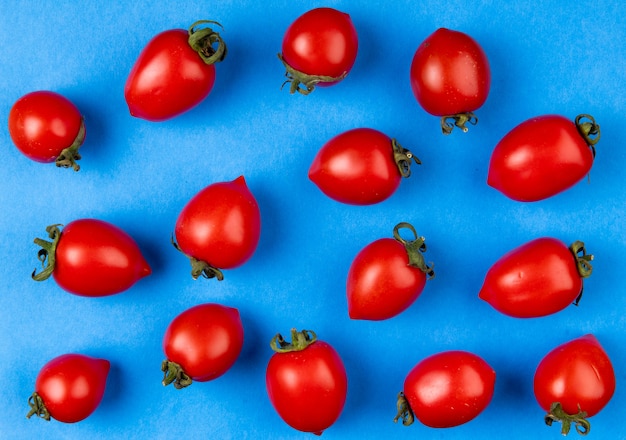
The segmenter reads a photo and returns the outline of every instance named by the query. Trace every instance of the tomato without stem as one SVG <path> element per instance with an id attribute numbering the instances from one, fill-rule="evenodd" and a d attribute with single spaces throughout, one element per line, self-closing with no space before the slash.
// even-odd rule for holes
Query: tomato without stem
<path id="1" fill-rule="evenodd" d="M 201 275 L 207 278 L 215 277 L 219 280 L 224 279 L 220 269 L 228 269 L 238 267 L 247 261 L 253 254 L 260 238 L 261 219 L 257 202 L 247 186 L 244 176 L 240 176 L 232 182 L 218 182 L 205 187 L 188 202 L 180 213 L 175 226 L 175 246 L 182 252 L 189 257 L 192 265 L 192 275 L 195 280 Z"/>
<path id="2" fill-rule="evenodd" d="M 282 47 L 282 53 L 279 57 L 286 69 L 287 82 L 291 83 L 290 92 L 295 93 L 308 94 L 314 90 L 315 86 L 327 86 L 335 84 L 344 79 L 353 66 L 356 59 L 358 48 L 358 38 L 356 30 L 349 15 L 331 8 L 323 7 L 311 10 L 297 18 L 288 28 L 283 38 Z"/>
<path id="3" fill-rule="evenodd" d="M 220 35 L 209 27 L 200 28 L 200 26 L 210 24 L 220 24 L 212 21 L 202 20 L 193 24 L 188 31 L 180 29 L 167 30 L 155 36 L 141 52 L 130 73 L 125 86 L 125 97 L 131 115 L 151 121 L 162 121 L 172 118 L 193 108 L 206 98 L 212 89 L 215 81 L 215 63 L 223 60 L 226 54 L 226 46 Z"/>
<path id="4" fill-rule="evenodd" d="M 83 420 L 95 411 L 103 397 L 110 365 L 108 360 L 95 358 L 79 354 L 66 354 L 54 358 L 43 366 L 37 377 L 35 385 L 35 391 L 29 399 L 30 411 L 26 418 L 36 415 L 46 420 L 53 418 L 58 421 L 68 423 L 73 423 Z"/>
<path id="5" fill-rule="evenodd" d="M 343 203 L 357 205 L 368 205 L 378 203 L 390 197 L 397 189 L 403 176 L 408 178 L 411 173 L 410 166 L 412 160 L 419 164 L 421 163 L 417 157 L 380 131 L 368 128 L 358 128 L 341 133 L 330 140 L 320 149 L 310 167 L 308 176 L 328 197 Z"/>
<path id="6" fill-rule="evenodd" d="M 425 238 L 418 236 L 413 226 L 407 223 L 400 223 L 395 227 L 393 232 L 394 238 L 386 238 L 380 239 L 370 244 L 360 251 L 353 261 L 348 274 L 347 283 L 348 312 L 351 319 L 384 320 L 397 315 L 408 308 L 418 297 L 423 290 L 427 279 L 434 276 L 434 270 L 426 264 L 422 254 L 426 251 Z M 408 241 L 402 238 L 399 231 L 404 228 L 411 230 L 415 238 Z"/>
<path id="7" fill-rule="evenodd" d="M 49 226 L 46 230 L 51 241 L 36 238 L 34 242 L 42 248 L 39 252 L 39 257 L 45 268 L 39 273 L 33 272 L 32 278 L 38 281 L 42 281 L 52 276 L 60 287 L 71 293 L 82 296 L 96 297 L 116 294 L 128 289 L 140 279 L 151 274 L 151 269 L 134 240 L 125 231 L 110 223 L 94 219 L 80 219 L 69 223 L 61 230 L 58 224 Z"/>
<path id="8" fill-rule="evenodd" d="M 231 368 L 236 361 L 243 347 L 244 332 L 238 309 L 212 303 L 208 303 L 195 306 L 186 310 L 173 319 L 166 330 L 163 341 L 163 349 L 167 359 L 162 362 L 162 370 L 165 374 L 163 381 L 164 387 L 172 382 L 175 388 L 180 389 L 190 385 L 192 381 L 205 382 L 218 378 Z"/>
<path id="9" fill-rule="evenodd" d="M 494 149 L 490 160 L 487 183 L 513 200 L 528 202 L 543 200 L 566 190 L 574 185 L 590 172 L 595 155 L 595 146 L 600 136 L 600 127 L 590 115 L 579 115 L 574 122 L 558 115 L 546 115 L 529 119 L 517 126 L 503 137 Z"/>
<path id="10" fill-rule="evenodd" d="M 482 106 L 488 97 L 491 81 L 490 67 L 485 53 L 479 44 L 467 34 L 457 31 L 440 28 L 424 40 L 415 52 L 410 69 L 410 80 L 413 92 L 420 105 L 430 114 L 441 117 L 441 127 L 444 134 L 449 134 L 455 125 L 467 132 L 466 123 L 476 124 L 477 119 L 473 112 Z"/>
<path id="11" fill-rule="evenodd" d="M 394 420 L 396 422 L 401 419 L 405 426 L 412 424 L 415 417 L 426 426 L 437 428 L 454 427 L 465 423 L 477 417 L 489 405 L 494 392 L 496 373 L 484 360 L 475 354 L 464 351 L 446 351 L 428 357 L 421 361 L 410 371 L 405 380 L 403 392 L 398 395 L 398 414 Z"/>
<path id="12" fill-rule="evenodd" d="M 276 335 L 270 343 L 275 352 L 269 361 L 266 372 L 266 387 L 270 401 L 281 418 L 290 426 L 295 429 L 320 435 L 337 420 L 343 409 L 347 394 L 347 375 L 341 358 L 331 345 L 318 339 L 314 332 L 307 330 L 300 331 L 291 330 L 292 343 L 286 342 L 280 334 Z"/>
<path id="13" fill-rule="evenodd" d="M 82 116 L 76 106 L 69 100 L 60 94 L 49 91 L 35 91 L 21 97 L 12 107 L 9 114 L 9 133 L 16 147 L 27 157 L 35 161 L 45 163 L 55 162 L 57 166 L 66 168 L 71 167 L 77 172 L 80 168 L 76 161 L 81 158 L 78 151 L 85 139 L 85 127 Z"/>
<path id="14" fill-rule="evenodd" d="M 565 244 L 554 238 L 543 237 L 529 242 L 512 250 L 499 259 L 487 272 L 479 297 L 502 313 L 513 317 L 528 318 L 544 316 L 558 312 L 573 303 L 578 304 L 583 289 L 583 278 L 589 277 L 592 272 L 591 261 L 594 257 L 586 253 L 584 243 L 577 241 L 568 248 Z"/>
<path id="15" fill-rule="evenodd" d="M 616 381 L 613 367 L 608 356 L 594 335 L 588 334 L 556 347 L 551 351 L 540 361 L 534 376 L 534 392 L 539 405 L 548 413 L 545 418 L 546 425 L 551 425 L 555 421 L 562 422 L 562 434 L 566 435 L 571 428 L 572 422 L 579 434 L 587 434 L 590 429 L 590 422 L 585 418 L 594 416 L 606 406 L 614 394 Z"/>

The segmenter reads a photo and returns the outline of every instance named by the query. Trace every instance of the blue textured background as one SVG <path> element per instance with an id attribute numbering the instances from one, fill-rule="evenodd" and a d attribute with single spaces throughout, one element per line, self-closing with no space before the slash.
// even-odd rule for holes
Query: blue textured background
<path id="1" fill-rule="evenodd" d="M 626 217 L 624 174 L 626 156 L 623 118 L 626 75 L 626 16 L 617 2 L 541 2 L 541 7 L 525 2 L 404 1 L 250 2 L 87 2 L 38 0 L 0 3 L 0 147 L 3 163 L 0 182 L 0 297 L 0 438 L 121 439 L 167 438 L 272 439 L 311 438 L 286 426 L 270 406 L 264 383 L 265 366 L 272 353 L 267 343 L 277 331 L 287 335 L 291 327 L 313 329 L 340 352 L 348 372 L 349 388 L 345 409 L 337 423 L 324 433 L 324 439 L 369 438 L 561 438 L 558 427 L 544 427 L 543 412 L 533 398 L 532 377 L 539 360 L 556 345 L 592 331 L 612 358 L 618 379 L 613 401 L 592 420 L 591 439 L 626 438 L 618 426 L 626 407 L 624 232 Z M 496 141 L 522 120 L 544 113 L 559 113 L 573 119 L 579 112 L 595 115 L 603 133 L 590 179 L 551 199 L 531 204 L 514 203 L 486 185 L 487 163 Z M 126 77 L 143 46 L 156 34 L 168 28 L 185 28 L 198 19 L 220 20 L 230 54 L 217 68 L 217 81 L 211 94 L 199 107 L 175 119 L 157 125 L 130 117 L 122 95 Z M 42 235 L 47 224 L 66 222 L 90 216 L 115 223 L 136 238 L 154 272 L 126 293 L 96 300 L 66 294 L 52 280 L 35 284 L 29 275 L 38 264 L 33 238 Z M 545 234 L 569 243 L 581 239 L 595 256 L 594 273 L 586 282 L 582 304 L 543 319 L 519 320 L 500 315 L 476 297 L 486 271 L 506 250 Z M 178 213 L 190 197 L 210 183 L 234 179 L 243 173 L 261 208 L 263 225 L 259 247 L 247 265 L 226 272 L 224 282 L 190 279 L 188 262 L 168 243 Z M 439 26 L 472 34 L 488 54 L 493 78 L 490 96 L 478 115 L 481 121 L 466 134 L 441 135 L 437 119 L 425 113 L 413 98 L 408 79 L 410 61 L 419 43 Z M 417 424 L 407 428 L 394 424 L 395 399 L 406 374 L 421 358 L 449 348 L 473 351 L 489 362 L 498 374 L 492 404 L 476 420 L 454 429 L 436 430 Z M 428 242 L 427 261 L 434 261 L 437 274 L 415 304 L 403 314 L 384 322 L 351 321 L 347 315 L 344 281 L 353 256 L 370 241 L 389 235 L 399 221 L 410 221 Z M 308 167 L 319 148 L 332 136 L 359 125 L 380 129 L 414 152 L 423 162 L 388 201 L 363 208 L 343 205 L 326 198 L 307 178 Z M 245 330 L 244 350 L 234 367 L 221 378 L 179 391 L 161 386 L 162 336 L 171 319 L 186 308 L 206 301 L 239 307 Z M 304 11 L 325 4 L 351 14 L 361 42 L 355 66 L 345 82 L 304 97 L 280 89 L 284 72 L 277 56 L 286 27 Z M 12 146 L 6 123 L 11 105 L 23 94 L 42 88 L 59 92 L 74 102 L 85 116 L 87 135 L 79 173 L 29 161 Z M 113 363 L 104 399 L 94 415 L 75 425 L 24 418 L 38 370 L 48 360 L 67 351 L 108 358 Z"/>

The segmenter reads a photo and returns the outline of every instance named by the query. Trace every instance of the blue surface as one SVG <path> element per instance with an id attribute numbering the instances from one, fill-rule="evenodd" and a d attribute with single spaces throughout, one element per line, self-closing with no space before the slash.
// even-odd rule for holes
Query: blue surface
<path id="1" fill-rule="evenodd" d="M 0 311 L 0 438 L 127 439 L 161 438 L 278 439 L 312 438 L 285 425 L 270 405 L 263 380 L 270 354 L 269 341 L 277 331 L 287 335 L 291 327 L 313 329 L 340 352 L 348 372 L 349 388 L 345 408 L 337 423 L 324 433 L 323 439 L 372 438 L 561 438 L 558 427 L 547 428 L 532 392 L 532 376 L 540 359 L 555 346 L 589 332 L 596 334 L 611 358 L 618 378 L 614 399 L 592 421 L 591 439 L 626 438 L 619 426 L 626 406 L 624 337 L 626 333 L 624 264 L 626 209 L 624 111 L 626 74 L 626 16 L 618 2 L 601 2 L 592 8 L 583 2 L 546 1 L 539 7 L 523 2 L 442 2 L 329 1 L 324 4 L 349 12 L 359 33 L 360 47 L 354 69 L 343 83 L 301 97 L 280 89 L 284 72 L 277 56 L 286 27 L 300 14 L 321 4 L 312 1 L 224 2 L 86 2 L 80 1 L 0 2 L 0 121 L 4 121 L 0 138 L 3 161 L 1 184 Z M 505 133 L 526 118 L 547 113 L 594 115 L 603 130 L 590 178 L 554 198 L 530 204 L 513 202 L 485 184 L 491 150 Z M 150 38 L 164 29 L 184 28 L 200 18 L 221 21 L 230 54 L 217 68 L 217 80 L 211 95 L 196 109 L 166 123 L 151 123 L 130 117 L 123 96 L 124 81 L 137 55 Z M 52 280 L 35 284 L 29 276 L 38 263 L 33 237 L 42 236 L 47 225 L 92 216 L 121 226 L 136 239 L 154 272 L 126 293 L 97 300 L 65 294 Z M 580 305 L 542 319 L 520 320 L 500 315 L 477 297 L 486 270 L 507 250 L 544 234 L 570 243 L 581 239 L 595 256 L 594 273 L 585 283 L 585 296 Z M 190 197 L 210 183 L 234 179 L 243 173 L 261 208 L 263 225 L 258 250 L 245 266 L 225 272 L 226 280 L 191 280 L 188 263 L 168 242 L 179 212 Z M 492 90 L 475 127 L 443 137 L 436 118 L 425 113 L 413 98 L 408 79 L 409 64 L 419 43 L 439 26 L 470 33 L 485 49 L 492 68 Z M 319 148 L 332 136 L 359 125 L 380 129 L 414 152 L 423 162 L 388 201 L 368 207 L 342 205 L 324 196 L 307 178 L 308 167 Z M 423 357 L 448 349 L 470 350 L 482 356 L 498 372 L 492 404 L 476 420 L 454 429 L 435 430 L 417 423 L 407 428 L 393 423 L 395 399 L 409 370 Z M 434 261 L 437 274 L 411 309 L 385 322 L 350 321 L 346 313 L 345 280 L 352 258 L 369 242 L 389 235 L 399 221 L 410 221 L 428 242 L 427 261 Z M 204 302 L 218 302 L 239 308 L 245 329 L 244 350 L 233 368 L 221 378 L 179 391 L 161 386 L 162 336 L 171 319 L 190 306 Z M 76 104 L 85 116 L 87 135 L 79 173 L 29 161 L 13 147 L 6 126 L 10 107 L 21 95 L 42 88 L 62 93 Z M 102 404 L 90 418 L 72 425 L 25 418 L 37 371 L 48 360 L 67 351 L 109 358 L 112 368 Z"/>

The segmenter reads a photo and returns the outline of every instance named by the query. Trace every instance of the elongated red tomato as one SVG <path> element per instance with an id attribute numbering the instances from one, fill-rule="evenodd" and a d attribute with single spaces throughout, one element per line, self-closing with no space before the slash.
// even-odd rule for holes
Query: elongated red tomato
<path id="1" fill-rule="evenodd" d="M 435 428 L 453 427 L 466 423 L 475 418 L 488 406 L 493 396 L 496 377 L 495 371 L 481 357 L 469 352 L 456 350 L 438 353 L 422 360 L 410 371 L 405 380 L 403 389 L 398 398 L 398 414 L 394 420 L 396 422 L 401 419 L 405 426 L 411 425 L 416 417 L 424 425 Z"/>
<path id="2" fill-rule="evenodd" d="M 26 418 L 36 415 L 46 420 L 53 418 L 58 421 L 68 423 L 74 423 L 84 419 L 94 412 L 102 400 L 106 385 L 106 381 L 110 368 L 109 360 L 95 358 L 80 354 L 64 354 L 51 360 L 43 366 L 37 377 L 35 385 L 35 391 L 29 399 L 30 411 Z"/>
<path id="3" fill-rule="evenodd" d="M 34 271 L 32 277 L 37 281 L 43 281 L 52 275 L 59 286 L 70 293 L 82 296 L 96 297 L 117 294 L 130 288 L 140 279 L 151 274 L 151 269 L 136 243 L 125 231 L 110 223 L 95 219 L 80 219 L 68 223 L 62 230 L 58 224 L 49 226 L 46 230 L 51 241 L 35 238 L 35 243 L 40 246 L 39 257 L 44 264 L 44 270 L 37 274 Z"/>
<path id="4" fill-rule="evenodd" d="M 603 409 L 611 399 L 615 391 L 616 381 L 614 369 L 608 356 L 595 336 L 591 333 L 563 344 L 550 351 L 539 363 L 534 376 L 534 392 L 539 405 L 548 413 L 545 418 L 546 425 L 551 425 L 555 421 L 562 422 L 562 434 L 567 435 L 573 423 L 580 434 L 587 434 L 590 429 L 590 424 L 587 418 L 595 415 Z"/>
<path id="5" fill-rule="evenodd" d="M 77 172 L 81 167 L 76 163 L 81 157 L 78 151 L 85 139 L 85 127 L 82 116 L 76 106 L 69 100 L 60 94 L 49 91 L 36 91 L 27 94 L 20 98 L 12 107 L 9 114 L 9 133 L 16 147 L 27 157 L 35 161 L 45 163 L 55 162 L 57 166 L 66 168 L 71 167 Z"/>
<path id="6" fill-rule="evenodd" d="M 220 270 L 238 267 L 247 261 L 255 251 L 260 237 L 261 219 L 258 205 L 247 185 L 244 177 L 241 176 L 230 182 L 218 182 L 205 187 L 188 202 L 180 213 L 175 226 L 175 237 L 177 241 L 177 248 L 189 257 L 192 265 L 192 276 L 196 279 L 201 275 L 207 278 L 216 277 L 219 281 L 224 277 Z"/>
<path id="7" fill-rule="evenodd" d="M 347 282 L 348 313 L 351 319 L 384 320 L 397 315 L 408 308 L 418 297 L 423 290 L 427 279 L 434 277 L 434 270 L 426 264 L 422 255 L 426 248 L 424 237 L 419 237 L 412 225 L 404 222 L 396 225 L 393 232 L 394 238 L 385 238 L 374 241 L 361 250 L 355 258 L 348 273 Z M 400 236 L 400 229 L 410 229 L 416 239 L 407 241 Z"/>
<path id="8" fill-rule="evenodd" d="M 529 242 L 512 250 L 500 258 L 487 272 L 479 297 L 484 300 L 501 313 L 514 317 L 527 318 L 544 316 L 558 312 L 573 303 L 578 303 L 583 289 L 583 278 L 590 277 L 592 270 L 591 261 L 594 257 L 586 253 L 584 243 L 577 241 L 568 248 L 564 243 L 554 238 L 544 237 Z"/>
<path id="9" fill-rule="evenodd" d="M 162 121 L 172 118 L 193 108 L 206 98 L 212 89 L 215 81 L 215 63 L 223 60 L 226 54 L 226 46 L 220 35 L 209 27 L 199 28 L 199 26 L 218 23 L 206 20 L 201 20 L 193 24 L 188 31 L 181 29 L 167 30 L 155 36 L 141 52 L 130 73 L 125 86 L 125 97 L 131 115 L 151 121 Z M 218 47 L 214 48 L 215 43 Z"/>
<path id="10" fill-rule="evenodd" d="M 410 69 L 410 79 L 413 92 L 420 105 L 430 114 L 441 117 L 441 127 L 444 134 L 450 134 L 455 125 L 467 132 L 466 123 L 477 124 L 477 118 L 473 112 L 481 107 L 487 99 L 490 90 L 491 76 L 488 59 L 480 45 L 471 36 L 458 31 L 440 28 L 424 40 L 415 52 Z"/>
<path id="11" fill-rule="evenodd" d="M 172 382 L 175 388 L 180 389 L 190 385 L 193 381 L 204 382 L 216 379 L 221 376 L 233 366 L 239 356 L 243 345 L 244 331 L 238 309 L 212 303 L 208 303 L 195 306 L 186 310 L 173 319 L 166 330 L 163 341 L 163 349 L 167 359 L 162 362 L 162 370 L 165 374 L 163 381 L 164 387 Z"/>
<path id="12" fill-rule="evenodd" d="M 295 429 L 320 435 L 337 420 L 343 409 L 347 394 L 347 374 L 341 358 L 331 345 L 318 339 L 314 332 L 307 330 L 299 332 L 294 329 L 291 333 L 292 343 L 287 342 L 279 333 L 272 339 L 271 345 L 275 352 L 269 361 L 266 372 L 266 384 L 268 395 L 272 404 L 279 415 L 288 425 Z"/>
<path id="13" fill-rule="evenodd" d="M 408 178 L 411 173 L 410 166 L 412 160 L 419 164 L 421 163 L 417 157 L 382 132 L 369 128 L 357 128 L 342 133 L 332 138 L 320 149 L 309 169 L 309 177 L 328 197 L 343 203 L 357 205 L 366 205 L 378 203 L 390 197 L 397 189 L 403 176 Z"/>
<path id="14" fill-rule="evenodd" d="M 505 135 L 495 147 L 490 160 L 487 183 L 513 200 L 528 202 L 546 199 L 570 188 L 588 174 L 592 166 L 595 155 L 595 146 L 600 136 L 600 127 L 590 115 L 579 115 L 574 122 L 560 115 L 546 115 L 532 118 L 522 123 Z"/>
<path id="15" fill-rule="evenodd" d="M 279 57 L 286 68 L 287 82 L 291 82 L 290 93 L 308 94 L 314 90 L 315 86 L 327 86 L 335 84 L 344 79 L 352 68 L 356 59 L 358 48 L 358 38 L 356 30 L 349 15 L 340 11 L 325 7 L 310 10 L 299 17 L 289 26 L 283 38 L 282 47 L 282 53 Z"/>

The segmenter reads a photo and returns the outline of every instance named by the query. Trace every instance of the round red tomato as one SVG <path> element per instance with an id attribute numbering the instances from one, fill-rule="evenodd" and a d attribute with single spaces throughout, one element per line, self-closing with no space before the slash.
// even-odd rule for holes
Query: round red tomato
<path id="1" fill-rule="evenodd" d="M 77 354 L 66 354 L 54 358 L 43 366 L 37 377 L 35 385 L 35 391 L 29 399 L 30 411 L 26 418 L 36 415 L 46 420 L 53 418 L 58 421 L 66 423 L 74 423 L 84 419 L 94 412 L 102 400 L 105 389 L 107 376 L 110 368 L 110 361 Z"/>
<path id="2" fill-rule="evenodd" d="M 249 190 L 243 175 L 231 182 L 221 182 L 212 184 L 203 189 L 190 200 L 180 213 L 175 226 L 176 247 L 191 259 L 192 275 L 195 280 L 201 275 L 207 278 L 224 279 L 220 270 L 238 267 L 247 261 L 253 254 L 260 238 L 261 219 L 257 201 Z"/>
<path id="3" fill-rule="evenodd" d="M 573 303 L 578 304 L 583 289 L 583 279 L 591 275 L 592 269 L 590 262 L 594 257 L 587 254 L 583 243 L 578 241 L 572 244 L 569 248 L 559 240 L 552 238 L 538 238 L 512 250 L 499 259 L 487 272 L 479 297 L 484 300 L 501 313 L 514 317 L 527 318 L 544 316 L 558 312 Z"/>
<path id="4" fill-rule="evenodd" d="M 487 57 L 480 45 L 467 34 L 457 31 L 440 28 L 424 40 L 415 52 L 410 69 L 410 80 L 413 92 L 420 105 L 430 114 L 442 117 L 441 126 L 444 134 L 449 134 L 455 125 L 467 132 L 466 123 L 476 124 L 477 119 L 473 112 L 482 106 L 488 97 L 491 81 L 491 74 Z"/>
<path id="5" fill-rule="evenodd" d="M 599 140 L 600 130 L 593 117 L 586 115 L 579 115 L 574 122 L 558 115 L 546 115 L 530 119 L 520 124 L 503 137 L 494 149 L 490 160 L 487 183 L 513 200 L 529 202 L 545 199 L 566 190 L 578 182 L 590 172 L 595 155 L 595 144 Z"/>
<path id="6" fill-rule="evenodd" d="M 197 29 L 198 26 L 206 24 L 220 24 L 212 21 L 203 20 L 195 23 L 187 31 L 180 29 L 167 30 L 155 36 L 141 52 L 130 73 L 125 86 L 125 98 L 132 116 L 152 121 L 163 121 L 174 117 L 193 108 L 206 98 L 212 89 L 215 81 L 215 63 L 223 60 L 226 54 L 226 46 L 220 35 L 208 27 Z"/>
<path id="7" fill-rule="evenodd" d="M 173 382 L 175 388 L 180 389 L 190 385 L 192 381 L 205 382 L 215 379 L 222 375 L 234 365 L 242 349 L 243 344 L 244 332 L 239 313 L 237 309 L 217 304 L 208 303 L 195 306 L 186 310 L 173 319 L 166 330 L 163 341 L 163 348 L 166 358 L 162 364 L 162 370 L 165 374 L 162 384 L 166 386 Z"/>
<path id="8" fill-rule="evenodd" d="M 318 152 L 309 170 L 308 176 L 320 189 L 324 194 L 339 202 L 356 205 L 366 205 L 378 203 L 390 197 L 396 190 L 400 183 L 402 177 L 409 177 L 411 161 L 421 164 L 417 157 L 380 131 L 368 128 L 357 128 L 342 133 L 329 140 Z"/>
<path id="9" fill-rule="evenodd" d="M 49 91 L 35 91 L 21 97 L 12 107 L 9 114 L 9 133 L 16 147 L 27 157 L 35 161 L 45 163 L 56 162 L 57 166 L 66 168 L 71 167 L 77 172 L 81 167 L 75 162 L 81 158 L 78 151 L 85 139 L 85 128 L 82 116 L 76 106 L 65 97 L 57 93 Z"/>
<path id="10" fill-rule="evenodd" d="M 475 354 L 463 351 L 446 351 L 428 357 L 421 361 L 410 371 L 405 380 L 403 392 L 398 397 L 398 414 L 394 420 L 396 423 L 400 418 L 405 426 L 412 424 L 415 417 L 424 425 L 435 428 L 453 427 L 466 423 L 478 416 L 489 405 L 494 392 L 496 373 L 484 360 Z"/>
<path id="11" fill-rule="evenodd" d="M 426 264 L 422 254 L 426 251 L 425 238 L 418 236 L 413 226 L 407 223 L 400 223 L 395 227 L 393 232 L 394 238 L 384 238 L 373 242 L 360 251 L 354 260 L 348 273 L 347 282 L 348 313 L 351 319 L 384 320 L 397 315 L 406 309 L 416 300 L 423 290 L 427 279 L 434 276 L 434 270 Z M 416 239 L 409 241 L 404 239 L 399 235 L 402 228 L 410 229 Z"/>
<path id="12" fill-rule="evenodd" d="M 281 418 L 294 429 L 319 435 L 336 421 L 342 412 L 347 394 L 347 374 L 341 358 L 330 344 L 317 339 L 315 332 L 307 330 L 299 331 L 291 330 L 292 343 L 287 343 L 279 333 L 272 339 L 271 345 L 275 352 L 269 361 L 266 372 L 266 387 L 270 401 Z"/>
<path id="13" fill-rule="evenodd" d="M 68 223 L 61 232 L 60 225 L 52 225 L 45 228 L 52 242 L 37 238 L 33 241 L 42 248 L 39 252 L 39 258 L 44 264 L 44 270 L 37 274 L 34 271 L 32 277 L 37 281 L 43 281 L 52 275 L 59 286 L 65 290 L 76 295 L 94 297 L 105 296 L 119 293 L 128 289 L 140 279 L 151 274 L 151 269 L 134 240 L 123 230 L 112 224 L 97 219 L 81 219 Z"/>
<path id="14" fill-rule="evenodd" d="M 311 10 L 298 17 L 288 28 L 283 38 L 282 47 L 282 53 L 279 57 L 286 68 L 287 82 L 291 83 L 290 93 L 298 92 L 306 95 L 313 91 L 316 85 L 326 86 L 335 84 L 345 78 L 353 66 L 356 59 L 358 47 L 358 38 L 356 30 L 349 15 L 340 11 L 326 7 Z"/>
<path id="15" fill-rule="evenodd" d="M 545 356 L 538 365 L 534 378 L 534 392 L 539 405 L 548 413 L 545 418 L 546 424 L 551 425 L 555 421 L 562 422 L 562 434 L 566 435 L 569 431 L 573 422 L 577 431 L 582 434 L 587 434 L 591 426 L 586 418 L 593 416 L 605 407 L 614 394 L 616 382 L 615 375 L 610 359 L 594 335 L 588 334 L 557 347 Z"/>

